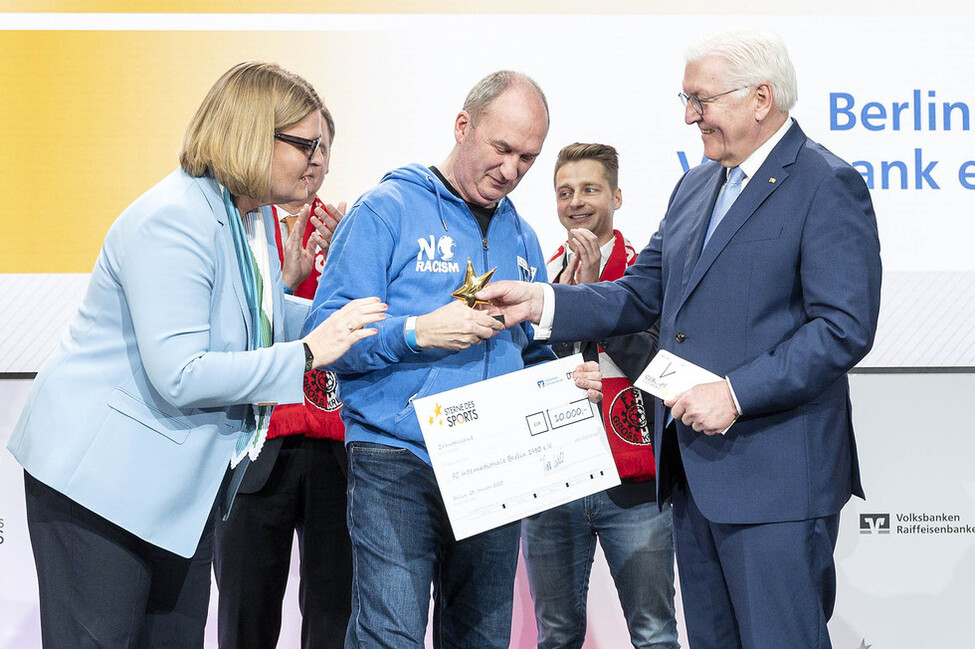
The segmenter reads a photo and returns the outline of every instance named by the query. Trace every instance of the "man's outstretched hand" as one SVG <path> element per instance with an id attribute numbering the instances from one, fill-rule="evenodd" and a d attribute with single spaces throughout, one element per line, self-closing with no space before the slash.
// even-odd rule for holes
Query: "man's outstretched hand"
<path id="1" fill-rule="evenodd" d="M 482 309 L 491 316 L 504 315 L 504 323 L 506 327 L 511 327 L 527 320 L 537 325 L 541 317 L 543 302 L 543 293 L 540 284 L 505 280 L 490 284 L 476 294 L 477 299 L 490 303 Z"/>

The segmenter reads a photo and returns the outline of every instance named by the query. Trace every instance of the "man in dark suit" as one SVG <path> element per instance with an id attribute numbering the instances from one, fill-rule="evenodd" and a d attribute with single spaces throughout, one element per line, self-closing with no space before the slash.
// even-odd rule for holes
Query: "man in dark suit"
<path id="1" fill-rule="evenodd" d="M 677 561 L 691 649 L 830 648 L 827 626 L 835 596 L 834 550 L 840 511 L 852 494 L 863 497 L 853 433 L 847 373 L 871 348 L 878 318 L 881 274 L 877 225 L 868 191 L 857 171 L 806 136 L 789 114 L 796 98 L 795 74 L 783 41 L 771 33 L 729 32 L 706 37 L 689 48 L 683 83 L 685 122 L 700 129 L 708 162 L 688 171 L 677 184 L 660 228 L 621 280 L 575 286 L 496 283 L 477 295 L 501 308 L 509 326 L 524 318 L 539 323 L 538 336 L 551 326 L 551 341 L 589 339 L 643 330 L 660 316 L 660 347 L 721 376 L 722 380 L 700 384 L 657 407 L 655 438 L 659 501 L 672 497 Z"/>

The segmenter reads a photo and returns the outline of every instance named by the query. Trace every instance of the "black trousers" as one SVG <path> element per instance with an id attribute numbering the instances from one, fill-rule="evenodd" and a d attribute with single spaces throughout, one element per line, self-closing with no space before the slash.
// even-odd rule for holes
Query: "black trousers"
<path id="1" fill-rule="evenodd" d="M 280 631 L 282 602 L 287 585 L 294 534 L 298 535 L 300 558 L 299 606 L 302 614 L 301 645 L 304 649 L 342 648 L 351 608 L 351 547 L 346 521 L 346 458 L 344 445 L 337 441 L 290 436 L 285 438 L 265 484 L 254 493 L 238 492 L 227 521 L 217 520 L 215 561 L 214 566 L 219 590 L 218 613 L 219 644 L 222 649 L 275 649 Z"/>
<path id="2" fill-rule="evenodd" d="M 203 647 L 210 588 L 210 572 L 213 543 L 213 522 L 208 523 L 194 557 L 186 559 L 142 540 L 25 473 L 27 520 L 38 577 L 42 641 L 44 649 L 163 649 L 190 649 Z"/>

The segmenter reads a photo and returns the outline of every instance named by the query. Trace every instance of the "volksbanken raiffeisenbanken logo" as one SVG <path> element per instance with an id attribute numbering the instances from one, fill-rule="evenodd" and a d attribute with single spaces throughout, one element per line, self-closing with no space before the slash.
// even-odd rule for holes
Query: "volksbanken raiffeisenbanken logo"
<path id="1" fill-rule="evenodd" d="M 859 528 L 860 534 L 890 534 L 890 522 L 891 518 L 889 513 L 861 513 L 859 516 Z"/>

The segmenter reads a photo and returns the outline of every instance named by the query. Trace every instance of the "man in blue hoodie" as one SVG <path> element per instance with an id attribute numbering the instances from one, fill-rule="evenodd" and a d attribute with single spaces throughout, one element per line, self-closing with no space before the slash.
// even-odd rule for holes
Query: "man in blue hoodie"
<path id="1" fill-rule="evenodd" d="M 455 147 L 439 166 L 414 164 L 392 171 L 355 203 L 336 231 L 307 327 L 319 322 L 351 300 L 364 295 L 379 295 L 389 306 L 388 317 L 378 325 L 378 335 L 357 343 L 333 369 L 339 378 L 349 456 L 348 518 L 354 561 L 353 606 L 345 647 L 423 648 L 433 584 L 435 647 L 508 647 L 520 528 L 517 522 L 459 541 L 454 538 L 411 400 L 486 379 L 556 358 L 549 347 L 535 342 L 530 324 L 510 328 L 450 296 L 464 281 L 468 260 L 479 276 L 496 267 L 493 278 L 546 282 L 545 261 L 535 234 L 507 197 L 539 156 L 548 128 L 548 108 L 540 87 L 526 75 L 502 70 L 485 78 L 472 89 L 454 123 Z M 599 390 L 598 373 L 586 374 L 578 370 L 577 385 Z"/>

